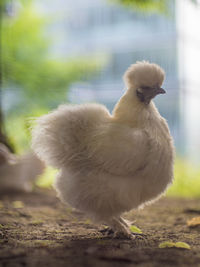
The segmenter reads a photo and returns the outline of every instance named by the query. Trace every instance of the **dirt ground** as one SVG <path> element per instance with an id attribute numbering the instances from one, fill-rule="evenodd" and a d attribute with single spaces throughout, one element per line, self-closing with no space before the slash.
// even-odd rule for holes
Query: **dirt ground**
<path id="1" fill-rule="evenodd" d="M 133 223 L 142 230 L 144 236 L 137 236 L 135 240 L 115 239 L 106 236 L 99 231 L 105 228 L 102 226 L 95 225 L 83 215 L 62 204 L 56 197 L 53 190 L 37 190 L 30 194 L 13 194 L 9 196 L 1 195 L 0 198 L 0 266 L 10 267 L 21 266 L 56 267 L 63 266 L 67 267 L 82 266 L 86 267 L 151 266 L 200 266 L 200 241 L 199 228 L 188 228 L 187 221 L 194 217 L 200 216 L 200 200 L 192 200 L 163 198 L 156 203 L 142 210 L 130 212 L 124 216 L 128 219 L 136 222 Z M 159 244 L 165 241 L 181 241 L 186 242 L 191 246 L 191 250 L 176 248 L 159 248 Z"/>

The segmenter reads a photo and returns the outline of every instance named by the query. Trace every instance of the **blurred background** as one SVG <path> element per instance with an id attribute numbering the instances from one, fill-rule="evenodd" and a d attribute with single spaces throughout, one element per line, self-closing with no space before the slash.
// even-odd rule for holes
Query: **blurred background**
<path id="1" fill-rule="evenodd" d="M 111 112 L 113 106 L 123 93 L 124 87 L 122 76 L 129 65 L 141 60 L 147 60 L 158 64 L 163 67 L 166 72 L 166 79 L 163 86 L 168 94 L 156 98 L 155 102 L 162 116 L 166 118 L 175 141 L 177 156 L 175 166 L 175 180 L 173 185 L 168 191 L 168 196 L 200 197 L 200 73 L 200 1 L 196 0 L 82 0 L 59 0 L 55 1 L 47 0 L 3 0 L 0 4 L 0 34 L 1 38 L 0 47 L 0 142 L 4 143 L 14 153 L 21 154 L 30 149 L 30 129 L 34 122 L 34 118 L 43 114 L 63 103 L 77 103 L 96 102 L 105 104 Z M 38 186 L 47 187 L 51 185 L 56 170 L 48 169 L 37 181 Z"/>

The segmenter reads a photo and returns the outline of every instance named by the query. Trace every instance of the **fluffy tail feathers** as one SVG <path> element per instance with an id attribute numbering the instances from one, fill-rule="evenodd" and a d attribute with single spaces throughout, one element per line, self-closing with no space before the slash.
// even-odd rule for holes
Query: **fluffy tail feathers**
<path id="1" fill-rule="evenodd" d="M 65 110 L 58 109 L 52 112 L 37 119 L 36 124 L 32 131 L 32 148 L 40 159 L 41 159 L 48 165 L 50 165 L 56 168 L 60 168 L 64 164 L 66 153 L 68 149 L 66 139 L 67 138 L 66 131 L 66 125 L 65 121 L 66 121 Z"/>
<path id="2" fill-rule="evenodd" d="M 108 110 L 104 106 L 97 104 L 85 104 L 81 105 L 63 105 L 54 111 L 48 114 L 41 117 L 37 120 L 37 124 L 34 128 L 32 132 L 32 147 L 40 159 L 46 162 L 45 163 L 57 168 L 61 168 L 70 164 L 79 162 L 84 158 L 86 158 L 85 154 L 85 150 L 87 145 L 89 141 L 88 139 L 91 133 L 95 127 L 103 122 L 107 121 L 110 116 Z"/>

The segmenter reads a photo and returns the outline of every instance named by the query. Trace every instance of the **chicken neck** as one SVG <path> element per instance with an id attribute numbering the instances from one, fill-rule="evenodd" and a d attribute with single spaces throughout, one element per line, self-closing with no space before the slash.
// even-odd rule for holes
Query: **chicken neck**
<path id="1" fill-rule="evenodd" d="M 112 113 L 112 117 L 115 122 L 122 124 L 128 125 L 132 127 L 138 127 L 142 126 L 153 112 L 155 108 L 155 107 L 152 101 L 147 105 L 146 105 L 140 101 L 134 93 L 130 90 L 128 90 L 119 100 L 115 106 Z"/>

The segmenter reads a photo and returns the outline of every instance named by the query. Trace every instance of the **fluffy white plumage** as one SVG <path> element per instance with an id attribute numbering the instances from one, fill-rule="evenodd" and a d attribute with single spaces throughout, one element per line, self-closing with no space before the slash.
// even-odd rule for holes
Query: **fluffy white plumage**
<path id="1" fill-rule="evenodd" d="M 55 187 L 60 198 L 74 207 L 86 213 L 94 219 L 108 224 L 117 232 L 129 237 L 131 236 L 127 223 L 120 217 L 122 213 L 149 203 L 161 196 L 173 179 L 173 158 L 174 152 L 173 141 L 168 129 L 166 121 L 162 118 L 151 99 L 160 93 L 165 93 L 160 87 L 164 79 L 164 71 L 157 65 L 142 61 L 130 66 L 126 72 L 124 78 L 127 90 L 116 105 L 111 116 L 105 106 L 97 104 L 71 105 L 63 105 L 51 113 L 41 117 L 33 131 L 33 148 L 41 159 L 60 170 L 56 180 Z"/>

